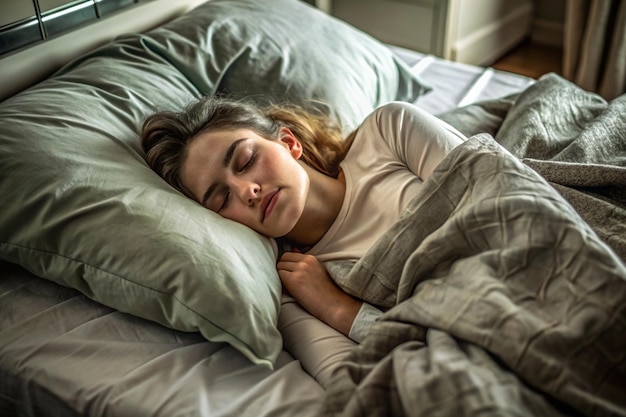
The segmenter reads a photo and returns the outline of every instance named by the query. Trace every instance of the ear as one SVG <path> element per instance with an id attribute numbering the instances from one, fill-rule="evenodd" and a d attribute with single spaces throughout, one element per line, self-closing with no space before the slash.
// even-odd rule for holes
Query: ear
<path id="1" fill-rule="evenodd" d="M 302 145 L 300 142 L 291 131 L 291 130 L 285 127 L 281 127 L 279 131 L 279 141 L 285 145 L 290 152 L 294 159 L 298 160 L 302 156 L 303 150 Z"/>

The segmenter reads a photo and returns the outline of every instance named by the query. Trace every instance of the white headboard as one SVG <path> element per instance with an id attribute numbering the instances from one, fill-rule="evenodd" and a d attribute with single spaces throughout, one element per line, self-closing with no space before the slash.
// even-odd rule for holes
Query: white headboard
<path id="1" fill-rule="evenodd" d="M 150 29 L 181 15 L 207 0 L 154 0 L 147 2 L 142 2 L 130 8 L 58 37 L 43 41 L 31 47 L 14 53 L 10 53 L 0 58 L 0 102 L 22 90 L 40 81 L 61 67 L 72 59 L 98 46 L 123 33 L 138 32 Z"/>

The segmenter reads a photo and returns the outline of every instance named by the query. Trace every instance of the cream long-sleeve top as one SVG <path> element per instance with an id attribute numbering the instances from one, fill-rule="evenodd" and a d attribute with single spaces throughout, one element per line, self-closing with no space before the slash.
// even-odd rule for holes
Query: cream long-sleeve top
<path id="1" fill-rule="evenodd" d="M 338 216 L 322 239 L 306 253 L 314 255 L 322 262 L 338 260 L 357 260 L 362 257 L 378 238 L 398 220 L 403 210 L 420 189 L 426 180 L 449 151 L 466 140 L 465 136 L 448 124 L 411 104 L 402 102 L 393 102 L 380 107 L 367 117 L 358 129 L 352 145 L 340 166 L 345 177 L 346 189 L 343 203 Z M 349 337 L 358 342 L 364 338 L 371 325 L 383 312 L 364 302 L 352 326 Z"/>

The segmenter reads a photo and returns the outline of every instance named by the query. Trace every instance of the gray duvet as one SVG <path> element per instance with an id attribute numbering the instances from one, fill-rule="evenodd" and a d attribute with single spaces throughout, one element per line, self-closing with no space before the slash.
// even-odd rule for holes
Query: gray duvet
<path id="1" fill-rule="evenodd" d="M 352 352 L 335 373 L 325 400 L 323 415 L 412 416 L 626 416 L 626 147 L 626 96 L 608 103 L 551 74 L 517 97 L 482 103 L 441 116 L 469 136 L 483 131 L 449 154 L 406 210 L 404 217 L 347 273 L 339 273 L 346 265 L 329 265 L 329 269 L 345 291 L 387 310 L 363 343 Z"/>

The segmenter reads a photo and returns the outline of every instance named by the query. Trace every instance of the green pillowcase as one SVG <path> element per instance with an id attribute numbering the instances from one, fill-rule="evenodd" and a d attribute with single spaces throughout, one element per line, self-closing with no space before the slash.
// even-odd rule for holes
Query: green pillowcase
<path id="1" fill-rule="evenodd" d="M 190 79 L 201 91 L 208 93 L 217 92 L 255 97 L 262 101 L 268 100 L 300 102 L 307 104 L 311 99 L 323 101 L 349 131 L 353 129 L 378 105 L 392 101 L 413 101 L 431 89 L 384 45 L 362 32 L 298 0 L 255 1 L 251 0 L 213 0 L 163 28 L 155 30 L 144 40 L 149 48 L 166 59 Z"/>
<path id="2" fill-rule="evenodd" d="M 252 361 L 271 367 L 283 346 L 276 324 L 281 287 L 275 268 L 276 250 L 274 242 L 238 224 L 223 219 L 168 187 L 144 162 L 137 131 L 146 115 L 156 110 L 179 109 L 198 96 L 220 92 L 254 95 L 260 99 L 324 100 L 346 126 L 354 126 L 375 107 L 390 100 L 412 100 L 427 90 L 383 45 L 297 0 L 249 1 L 212 1 L 163 27 L 144 34 L 126 35 L 80 58 L 54 76 L 0 104 L 0 193 L 3 199 L 0 215 L 0 258 L 19 264 L 37 275 L 79 290 L 89 297 L 108 306 L 184 331 L 198 331 L 210 341 L 230 343 Z"/>

